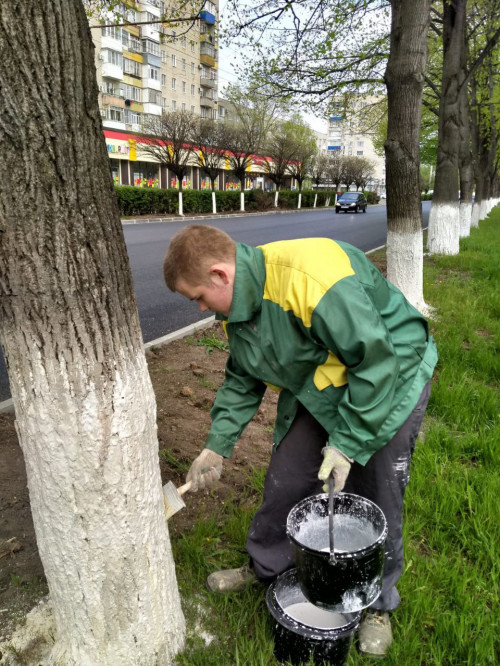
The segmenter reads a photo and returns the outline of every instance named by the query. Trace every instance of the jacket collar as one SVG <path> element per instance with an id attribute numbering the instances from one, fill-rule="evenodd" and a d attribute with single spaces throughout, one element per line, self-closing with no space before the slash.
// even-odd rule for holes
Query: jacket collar
<path id="1" fill-rule="evenodd" d="M 250 321 L 261 308 L 265 281 L 265 266 L 263 252 L 258 248 L 253 247 L 237 242 L 236 250 L 235 273 L 233 294 L 231 308 L 227 322 L 232 323 Z M 226 318 L 217 314 L 217 319 L 226 319 Z"/>

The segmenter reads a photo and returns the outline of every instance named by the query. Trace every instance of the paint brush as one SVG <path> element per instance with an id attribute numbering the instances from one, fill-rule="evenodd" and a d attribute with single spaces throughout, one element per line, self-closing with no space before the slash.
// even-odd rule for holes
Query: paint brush
<path id="1" fill-rule="evenodd" d="M 182 496 L 186 492 L 191 488 L 192 483 L 190 481 L 176 489 L 174 482 L 170 481 L 163 486 L 163 495 L 165 507 L 166 518 L 167 520 L 180 510 L 186 506 Z"/>

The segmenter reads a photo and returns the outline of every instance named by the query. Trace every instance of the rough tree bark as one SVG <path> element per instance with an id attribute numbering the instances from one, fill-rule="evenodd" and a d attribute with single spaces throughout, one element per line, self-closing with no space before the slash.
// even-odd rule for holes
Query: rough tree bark
<path id="1" fill-rule="evenodd" d="M 32 510 L 39 550 L 50 589 L 57 630 L 50 663 L 83 666 L 168 665 L 183 645 L 185 630 L 164 511 L 159 470 L 154 397 L 146 364 L 128 260 L 115 199 L 98 107 L 93 47 L 81 0 L 42 0 L 33 3 L 12 0 L 0 4 L 0 183 L 0 336 L 8 368 L 20 442 L 25 457 Z"/>
<path id="2" fill-rule="evenodd" d="M 423 240 L 419 177 L 420 166 L 419 143 L 422 92 L 427 55 L 427 35 L 430 13 L 430 0 L 426 0 L 416 3 L 411 0 L 393 0 L 390 51 L 385 77 L 388 96 L 388 131 L 385 145 L 386 163 L 388 233 L 387 248 L 388 279 L 399 288 L 413 305 L 423 312 L 427 310 L 423 296 Z"/>
<path id="3" fill-rule="evenodd" d="M 460 233 L 459 176 L 460 125 L 461 120 L 460 105 L 460 83 L 465 78 L 463 70 L 465 63 L 463 51 L 465 45 L 464 36 L 466 13 L 466 0 L 443 0 L 443 67 L 439 117 L 438 151 L 434 191 L 429 219 L 428 242 L 429 252 L 434 253 L 452 255 L 458 254 Z"/>
<path id="4" fill-rule="evenodd" d="M 460 188 L 459 229 L 460 237 L 468 237 L 470 233 L 472 214 L 473 166 L 471 147 L 471 139 L 469 105 L 469 92 L 466 80 L 467 62 L 467 54 L 466 21 L 463 21 L 462 34 L 463 45 L 461 51 L 462 62 L 460 70 L 459 91 L 459 114 L 460 120 L 459 124 L 460 128 L 459 147 L 459 184 Z"/>

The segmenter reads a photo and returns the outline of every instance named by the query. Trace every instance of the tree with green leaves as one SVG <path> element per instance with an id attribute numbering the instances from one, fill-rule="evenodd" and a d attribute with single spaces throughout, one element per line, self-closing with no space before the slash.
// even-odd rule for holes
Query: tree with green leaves
<path id="1" fill-rule="evenodd" d="M 303 184 L 306 179 L 311 177 L 311 172 L 314 158 L 318 150 L 315 135 L 313 131 L 304 121 L 300 115 L 296 113 L 285 124 L 289 127 L 289 131 L 292 135 L 296 144 L 295 157 L 289 164 L 288 170 L 291 176 L 297 181 L 299 193 L 297 207 L 301 209 L 302 190 Z"/>
<path id="2" fill-rule="evenodd" d="M 250 66 L 255 76 L 260 76 L 277 96 L 283 94 L 296 96 L 318 109 L 329 110 L 335 98 L 342 95 L 384 93 L 384 84 L 388 95 L 388 135 L 385 144 L 387 182 L 388 240 L 388 278 L 396 284 L 416 307 L 425 309 L 423 298 L 423 246 L 419 175 L 419 135 L 422 90 L 427 54 L 427 33 L 430 17 L 430 0 L 423 0 L 418 4 L 408 0 L 381 2 L 377 0 L 361 0 L 348 4 L 335 0 L 276 0 L 271 4 L 242 4 L 237 0 L 230 0 L 234 23 L 233 36 L 252 48 L 255 54 Z"/>
<path id="3" fill-rule="evenodd" d="M 143 130 L 140 135 L 138 148 L 142 154 L 149 156 L 172 172 L 176 176 L 179 189 L 179 215 L 183 215 L 183 205 L 182 194 L 183 180 L 193 164 L 193 151 L 192 140 L 196 125 L 196 118 L 193 113 L 185 111 L 164 112 L 161 116 L 148 116 L 143 124 Z"/>

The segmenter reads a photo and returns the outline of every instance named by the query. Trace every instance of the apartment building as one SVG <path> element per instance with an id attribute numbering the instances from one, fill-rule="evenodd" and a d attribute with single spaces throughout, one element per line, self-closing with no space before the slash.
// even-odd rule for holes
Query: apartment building
<path id="1" fill-rule="evenodd" d="M 159 166 L 148 160 L 138 160 L 134 133 L 140 132 L 143 121 L 149 116 L 160 116 L 163 111 L 185 110 L 204 117 L 217 117 L 218 53 L 216 34 L 218 11 L 218 0 L 205 2 L 198 21 L 180 22 L 174 26 L 160 22 L 160 17 L 169 15 L 169 6 L 175 13 L 176 7 L 172 1 L 148 0 L 128 0 L 119 8 L 123 19 L 120 26 L 91 24 L 96 53 L 96 68 L 99 91 L 99 105 L 115 183 L 127 184 L 160 179 Z"/>
<path id="2" fill-rule="evenodd" d="M 366 129 L 363 110 L 369 105 L 377 101 L 375 97 L 359 95 L 350 100 L 349 106 L 345 106 L 341 100 L 334 100 L 328 122 L 328 151 L 338 151 L 344 155 L 365 157 L 375 164 L 375 173 L 372 185 L 381 193 L 385 191 L 385 160 L 375 152 L 371 135 Z"/>

